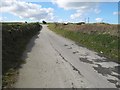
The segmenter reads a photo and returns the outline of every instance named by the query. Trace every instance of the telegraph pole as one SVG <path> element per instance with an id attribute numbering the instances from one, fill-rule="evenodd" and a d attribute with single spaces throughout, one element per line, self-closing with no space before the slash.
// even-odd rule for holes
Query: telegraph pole
<path id="1" fill-rule="evenodd" d="M 85 19 L 85 24 L 86 22 L 86 17 Z"/>
<path id="2" fill-rule="evenodd" d="M 88 18 L 88 24 L 89 22 L 89 16 Z"/>

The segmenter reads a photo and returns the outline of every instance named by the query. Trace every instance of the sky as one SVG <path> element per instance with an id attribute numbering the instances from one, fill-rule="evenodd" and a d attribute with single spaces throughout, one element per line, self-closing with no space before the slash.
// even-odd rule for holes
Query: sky
<path id="1" fill-rule="evenodd" d="M 47 21 L 48 22 L 84 22 L 88 23 L 104 22 L 113 24 L 117 24 L 118 22 L 118 16 L 120 15 L 120 11 L 119 13 L 118 8 L 119 2 L 118 4 L 117 0 L 110 0 L 108 3 L 107 0 L 100 1 L 94 2 L 89 0 L 89 2 L 86 0 L 86 2 L 82 0 L 45 0 L 8 0 L 2 0 L 0 6 L 0 21 L 5 22 L 26 22 L 24 21 L 31 22 L 40 22 L 43 20 Z"/>

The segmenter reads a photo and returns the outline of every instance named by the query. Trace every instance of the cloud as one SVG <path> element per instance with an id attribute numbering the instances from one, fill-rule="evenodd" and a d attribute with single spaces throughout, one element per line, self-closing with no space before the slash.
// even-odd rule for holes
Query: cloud
<path id="1" fill-rule="evenodd" d="M 54 9 L 52 8 L 42 8 L 42 6 L 37 4 L 29 3 L 23 1 L 11 0 L 7 1 L 9 0 L 2 0 L 2 5 L 0 7 L 2 13 L 7 12 L 19 17 L 20 18 L 22 19 L 25 18 L 32 20 L 42 20 L 40 19 L 50 20 L 54 19 L 54 14 L 53 16 Z"/>
<path id="2" fill-rule="evenodd" d="M 66 0 L 70 2 L 119 2 L 119 0 L 75 0 L 73 1 L 73 0 Z M 21 1 L 27 1 L 27 2 L 50 2 L 51 0 L 21 0 Z M 54 1 L 52 0 L 52 1 Z M 61 1 L 61 0 L 60 0 Z"/>
<path id="3" fill-rule="evenodd" d="M 94 11 L 97 15 L 98 14 L 102 11 L 98 9 L 94 9 Z"/>
<path id="4" fill-rule="evenodd" d="M 4 21 L 8 18 L 7 17 L 0 16 L 0 22 Z"/>
<path id="5" fill-rule="evenodd" d="M 99 11 L 98 3 L 96 2 L 80 2 L 83 0 L 76 0 L 74 3 L 73 0 L 53 0 L 53 3 L 57 5 L 57 6 L 66 10 L 75 10 L 75 13 L 71 14 L 70 17 L 72 19 L 82 18 L 84 16 L 88 13 L 91 12 L 95 12 L 93 13 L 98 14 L 102 11 L 100 9 Z"/>
<path id="6" fill-rule="evenodd" d="M 120 15 L 120 12 L 113 12 L 113 15 Z"/>
<path id="7" fill-rule="evenodd" d="M 95 20 L 98 22 L 102 22 L 103 20 L 103 18 L 96 18 Z"/>
<path id="8" fill-rule="evenodd" d="M 110 1 L 106 0 L 52 0 L 52 2 L 58 1 L 61 2 L 119 2 L 119 0 L 108 0 Z M 48 0 L 43 0 L 46 1 L 50 1 Z M 31 1 L 33 0 L 29 0 Z"/>
<path id="9" fill-rule="evenodd" d="M 77 1 L 73 2 L 73 0 L 53 0 L 53 4 L 55 4 L 62 8 L 64 8 L 66 10 L 75 9 L 79 10 L 80 9 L 85 9 L 95 5 L 95 3 L 85 2 L 75 2 Z M 80 0 L 80 1 L 81 1 L 82 0 Z"/>
<path id="10" fill-rule="evenodd" d="M 79 13 L 74 13 L 76 14 L 72 14 L 71 17 L 70 15 L 71 19 L 75 19 L 80 17 L 82 15 Z"/>
<path id="11" fill-rule="evenodd" d="M 82 17 L 82 14 L 85 13 L 81 10 L 77 10 L 76 13 L 73 14 L 69 17 L 72 19 L 76 19 Z"/>

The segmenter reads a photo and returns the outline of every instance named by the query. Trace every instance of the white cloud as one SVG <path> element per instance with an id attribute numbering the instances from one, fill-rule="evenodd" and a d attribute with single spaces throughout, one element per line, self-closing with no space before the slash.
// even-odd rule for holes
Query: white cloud
<path id="1" fill-rule="evenodd" d="M 69 17 L 72 19 L 76 19 L 82 17 L 82 14 L 85 13 L 81 10 L 77 10 L 76 13 L 73 14 Z"/>
<path id="2" fill-rule="evenodd" d="M 4 21 L 8 18 L 6 17 L 0 16 L 0 22 L 3 21 Z"/>
<path id="3" fill-rule="evenodd" d="M 98 9 L 94 9 L 94 11 L 97 15 L 98 14 L 102 11 Z"/>
<path id="4" fill-rule="evenodd" d="M 73 2 L 73 0 L 53 0 L 53 3 L 58 5 L 58 6 L 67 10 L 73 9 L 77 9 L 77 10 L 81 9 L 85 9 L 91 7 L 91 6 L 95 6 L 95 3 L 83 2 Z"/>
<path id="5" fill-rule="evenodd" d="M 71 19 L 75 19 L 80 17 L 82 15 L 79 13 L 74 13 L 76 14 L 72 14 L 71 17 L 70 15 Z"/>
<path id="6" fill-rule="evenodd" d="M 60 2 L 67 2 L 65 1 L 72 2 L 119 2 L 119 0 L 59 0 L 59 3 Z M 52 0 L 53 2 L 58 0 Z M 43 0 L 45 1 L 50 1 L 48 0 Z M 31 1 L 33 0 L 29 0 Z M 42 1 L 42 0 L 41 0 L 41 1 Z"/>
<path id="7" fill-rule="evenodd" d="M 95 20 L 98 22 L 102 22 L 103 20 L 103 18 L 96 18 Z"/>
<path id="8" fill-rule="evenodd" d="M 63 21 L 63 19 L 58 19 L 58 22 L 62 23 Z"/>
<path id="9" fill-rule="evenodd" d="M 50 20 L 54 19 L 54 17 L 53 13 L 54 9 L 50 8 L 42 8 L 42 6 L 37 4 L 29 3 L 23 1 L 11 0 L 7 1 L 9 0 L 2 0 L 2 5 L 0 7 L 2 13 L 7 12 L 17 16 L 22 19 L 23 18 L 31 19 L 32 20 L 39 20 L 43 19 L 46 20 Z"/>
<path id="10" fill-rule="evenodd" d="M 113 12 L 113 15 L 120 15 L 120 12 Z"/>
<path id="11" fill-rule="evenodd" d="M 58 7 L 64 8 L 66 10 L 75 10 L 76 12 L 71 15 L 70 16 L 71 19 L 83 18 L 83 16 L 86 16 L 84 15 L 90 12 L 93 12 L 97 14 L 101 12 L 98 8 L 98 3 L 96 2 L 81 2 L 83 0 L 77 0 L 77 1 L 73 2 L 73 0 L 53 0 L 53 3 L 57 5 L 58 5 Z M 80 2 L 76 2 L 78 1 Z"/>

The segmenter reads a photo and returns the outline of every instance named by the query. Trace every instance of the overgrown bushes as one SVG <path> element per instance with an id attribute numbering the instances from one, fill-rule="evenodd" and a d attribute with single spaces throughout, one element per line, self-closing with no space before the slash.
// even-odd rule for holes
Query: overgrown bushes
<path id="1" fill-rule="evenodd" d="M 18 24 L 20 23 L 12 24 L 11 23 L 5 24 L 6 23 L 2 24 L 2 72 L 4 77 L 5 75 L 5 74 L 9 72 L 11 69 L 14 70 L 18 68 L 19 66 L 20 68 L 21 63 L 25 61 L 21 60 L 21 57 L 25 49 L 27 44 L 31 38 L 41 30 L 42 26 L 40 25 L 38 24 L 40 23 L 24 23 Z M 4 83 L 5 85 L 5 82 Z"/>

